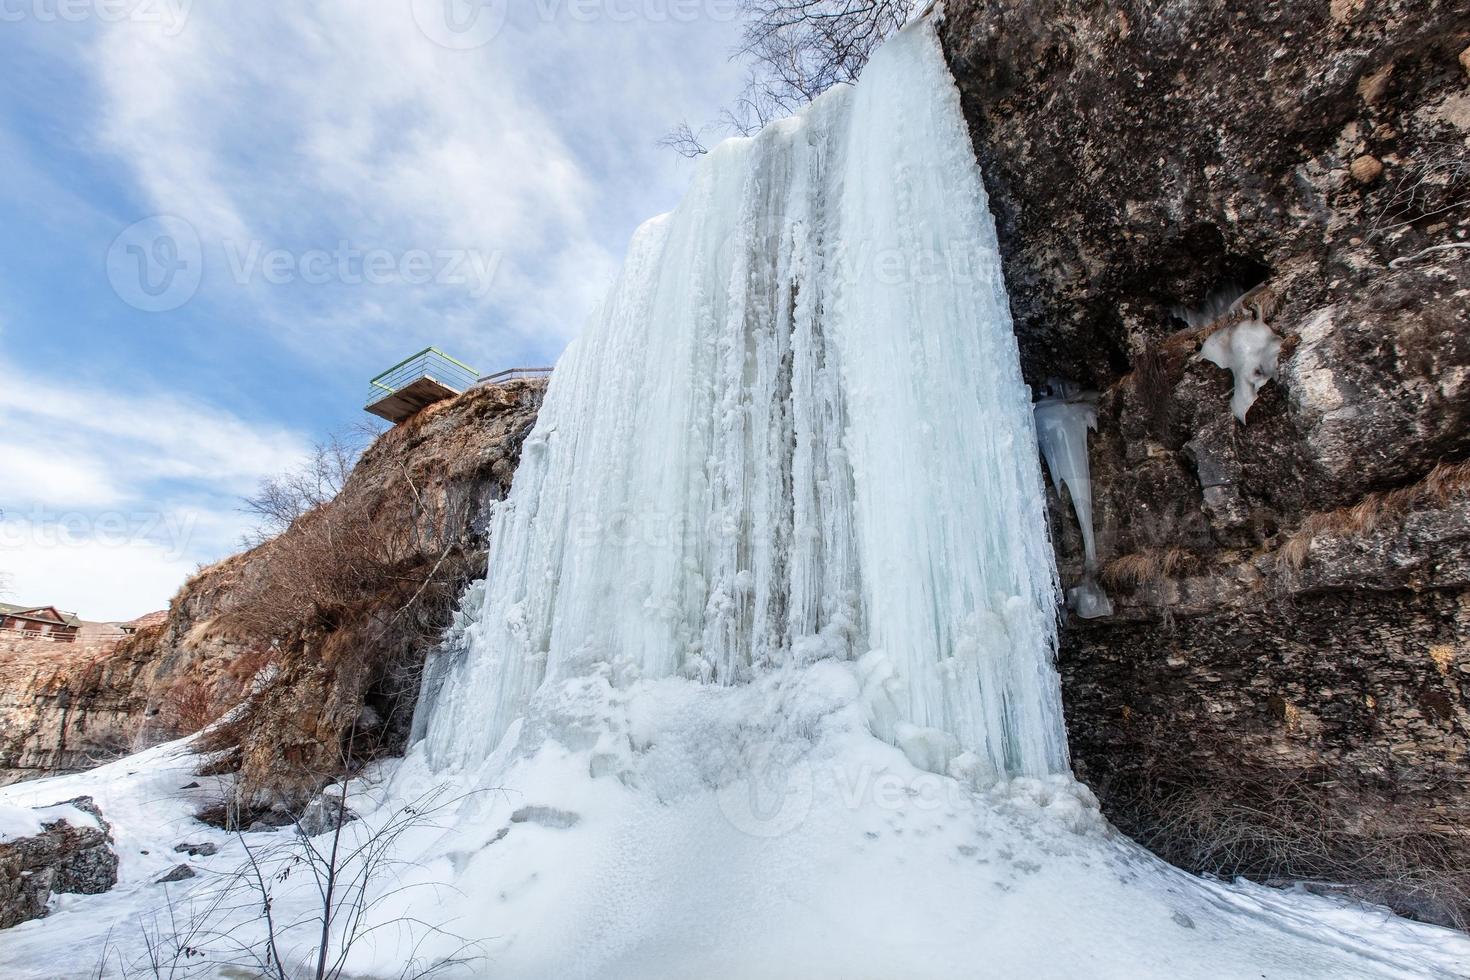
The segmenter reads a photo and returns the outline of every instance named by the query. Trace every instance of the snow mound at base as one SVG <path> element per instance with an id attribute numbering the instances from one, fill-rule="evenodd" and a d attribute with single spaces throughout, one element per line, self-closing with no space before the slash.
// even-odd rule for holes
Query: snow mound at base
<path id="1" fill-rule="evenodd" d="M 447 831 L 404 842 L 417 868 L 399 884 L 453 884 L 433 909 L 415 903 L 413 913 L 485 942 L 486 961 L 465 974 L 519 977 L 1086 977 L 1091 978 L 1451 976 L 1470 951 L 1467 937 L 1309 896 L 1203 881 L 1170 868 L 1109 828 L 1089 790 L 1067 776 L 1018 779 L 981 787 L 956 772 L 942 776 L 914 766 L 906 752 L 870 736 L 857 665 L 827 662 L 774 674 L 746 687 L 717 688 L 672 678 L 617 684 L 610 670 L 544 691 L 473 783 L 496 790 L 466 797 Z M 394 775 L 395 797 L 420 796 L 443 777 L 412 757 Z M 562 815 L 557 821 L 515 820 L 527 811 Z"/>

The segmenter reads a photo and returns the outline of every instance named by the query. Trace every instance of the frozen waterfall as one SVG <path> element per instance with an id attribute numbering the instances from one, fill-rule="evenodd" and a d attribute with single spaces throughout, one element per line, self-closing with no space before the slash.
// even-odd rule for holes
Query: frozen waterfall
<path id="1" fill-rule="evenodd" d="M 874 732 L 937 767 L 956 763 L 981 779 L 1066 771 L 1067 759 L 1054 658 L 1058 594 L 1029 394 L 1022 381 L 991 215 L 956 90 L 931 27 L 909 28 L 874 57 L 858 87 L 835 90 L 754 138 L 728 141 L 704 159 L 682 205 L 638 230 L 624 269 L 601 310 L 560 362 L 508 498 L 493 517 L 488 577 L 468 610 L 464 641 L 432 662 L 419 727 L 436 768 L 474 766 L 490 753 L 540 685 L 575 678 L 605 663 L 625 677 L 680 676 L 726 686 L 823 658 L 861 661 Z"/>

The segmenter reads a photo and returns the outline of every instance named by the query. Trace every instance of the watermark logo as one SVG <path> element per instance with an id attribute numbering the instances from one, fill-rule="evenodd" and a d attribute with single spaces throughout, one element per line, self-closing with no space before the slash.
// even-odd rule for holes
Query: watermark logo
<path id="1" fill-rule="evenodd" d="M 198 234 L 188 222 L 174 216 L 154 216 L 130 225 L 113 242 L 107 254 L 107 274 L 114 291 L 124 302 L 143 312 L 165 312 L 177 309 L 193 298 L 202 280 L 203 264 L 202 250 Z"/>
<path id="2" fill-rule="evenodd" d="M 420 32 L 429 40 L 445 48 L 462 51 L 475 49 L 487 45 L 498 36 L 506 24 L 509 0 L 410 0 L 413 19 Z"/>
<path id="3" fill-rule="evenodd" d="M 142 24 L 160 26 L 166 37 L 176 37 L 183 31 L 194 0 L 0 0 L 0 23 L 17 23 L 28 20 L 40 23 L 80 23 L 93 20 L 107 24 Z"/>
<path id="4" fill-rule="evenodd" d="M 121 549 L 143 546 L 156 549 L 168 560 L 179 560 L 190 552 L 198 521 L 198 514 L 117 510 L 56 512 L 40 506 L 21 512 L 0 510 L 0 551 L 13 550 L 28 546 L 49 550 L 91 547 L 109 549 Z"/>
<path id="5" fill-rule="evenodd" d="M 783 836 L 795 830 L 805 821 L 812 807 L 814 795 L 813 773 L 805 758 L 795 753 L 790 743 L 772 740 L 753 743 L 744 747 L 733 779 L 717 790 L 717 801 L 722 814 L 737 830 L 754 837 L 770 839 Z"/>
<path id="6" fill-rule="evenodd" d="M 489 295 L 503 263 L 504 253 L 498 250 L 454 248 L 391 250 L 383 248 L 362 248 L 341 240 L 332 248 L 312 248 L 298 251 L 268 246 L 261 241 L 225 239 L 221 244 L 228 281 L 243 287 L 262 282 L 271 286 L 305 285 L 380 286 L 444 286 L 467 291 L 476 301 Z M 190 223 L 173 216 L 153 216 L 127 227 L 113 242 L 107 254 L 107 275 L 115 293 L 128 305 L 146 312 L 165 312 L 178 309 L 193 298 L 201 285 L 205 261 L 200 238 Z M 212 283 L 226 282 L 220 275 L 213 275 Z"/>
<path id="7" fill-rule="evenodd" d="M 381 248 L 361 249 L 343 240 L 333 249 L 311 249 L 299 252 L 278 248 L 267 249 L 260 241 L 241 242 L 229 239 L 222 242 L 232 281 L 244 287 L 257 279 L 276 286 L 298 283 L 315 286 L 335 283 L 348 286 L 369 285 L 440 285 L 466 288 L 474 299 L 483 299 L 490 291 L 503 260 L 503 252 L 477 249 L 411 249 L 399 252 Z"/>

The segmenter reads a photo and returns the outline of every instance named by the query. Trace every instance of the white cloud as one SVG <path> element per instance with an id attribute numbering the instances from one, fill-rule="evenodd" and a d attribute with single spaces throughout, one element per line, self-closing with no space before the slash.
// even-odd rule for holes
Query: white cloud
<path id="1" fill-rule="evenodd" d="M 690 169 L 654 143 L 681 118 L 706 119 L 739 84 L 739 71 L 723 59 L 737 29 L 730 22 L 575 17 L 566 3 L 513 0 L 506 31 L 484 48 L 457 52 L 432 44 L 414 25 L 409 0 L 323 0 L 312 4 L 193 4 L 181 31 L 134 23 L 37 27 L 30 35 L 49 63 L 93 79 L 95 118 L 69 111 L 59 131 L 74 151 L 106 153 L 98 167 L 137 187 L 128 205 L 70 172 L 59 182 L 40 164 L 18 171 L 19 188 L 98 240 L 79 250 L 98 257 L 77 275 L 97 275 L 113 233 L 150 214 L 176 215 L 195 225 L 205 248 L 205 278 L 195 303 L 154 323 L 221 332 L 206 338 L 214 350 L 278 351 L 282 341 L 300 358 L 292 377 L 386 364 L 429 342 L 442 344 L 486 370 L 555 355 L 601 297 L 638 222 L 675 204 Z M 307 440 L 290 426 L 257 423 L 165 386 L 178 365 L 165 345 L 129 364 L 97 364 L 129 383 L 47 375 L 45 365 L 0 366 L 0 506 L 8 512 L 0 559 L 19 601 L 53 602 L 92 617 L 131 616 L 162 605 L 196 564 L 230 553 L 246 520 L 234 508 L 262 477 L 290 467 Z M 465 250 L 496 254 L 501 264 L 488 295 L 476 295 L 474 284 L 281 286 L 256 275 L 237 285 L 224 243 L 303 253 L 312 249 Z M 29 158 L 0 141 L 0 157 Z"/>
<path id="2" fill-rule="evenodd" d="M 329 287 L 292 290 L 253 281 L 243 288 L 273 328 L 318 351 L 329 351 L 345 332 L 388 355 L 414 330 L 490 353 L 509 346 L 558 352 L 600 298 L 638 221 L 671 205 L 687 171 L 654 141 L 681 116 L 707 114 L 733 83 L 721 57 L 735 29 L 726 22 L 576 21 L 558 4 L 516 5 L 504 34 L 483 48 L 456 52 L 431 43 L 414 25 L 409 2 L 330 1 L 316 4 L 198 4 L 177 36 L 121 24 L 98 32 L 96 66 L 104 95 L 106 140 L 126 159 L 154 210 L 190 220 L 208 246 L 252 240 L 298 252 L 346 241 L 364 249 L 479 249 L 501 255 L 498 279 L 482 299 L 466 288 Z M 218 269 L 206 278 L 205 290 L 241 289 Z M 563 10 L 549 20 L 539 10 Z"/>
<path id="3" fill-rule="evenodd" d="M 20 433 L 11 428 L 11 419 L 0 414 L 0 501 L 34 500 L 39 496 L 51 502 L 51 506 L 64 508 L 109 506 L 123 500 L 123 492 L 103 467 L 90 460 L 72 458 L 69 453 L 54 446 L 28 444 Z"/>
<path id="4" fill-rule="evenodd" d="M 12 568 L 7 586 L 16 602 L 53 604 L 93 621 L 126 621 L 167 606 L 168 600 L 195 569 L 195 562 L 169 551 L 167 547 L 144 540 L 128 540 L 111 543 L 80 539 L 59 544 L 52 534 L 30 532 L 23 524 L 0 523 L 4 562 Z"/>
<path id="5" fill-rule="evenodd" d="M 240 493 L 251 491 L 262 477 L 303 456 L 306 448 L 300 435 L 277 427 L 257 427 L 196 399 L 153 393 L 126 393 L 78 386 L 75 379 L 44 380 L 29 369 L 0 360 L 0 373 L 9 377 L 0 388 L 0 442 L 25 452 L 29 457 L 42 456 L 80 475 L 74 485 L 48 478 L 39 469 L 29 480 L 33 489 L 85 502 L 122 478 L 134 484 L 148 480 L 181 479 L 200 481 L 223 492 Z M 96 499 L 92 503 L 116 503 L 115 499 Z"/>
<path id="6" fill-rule="evenodd" d="M 49 378 L 0 359 L 0 376 L 10 380 L 0 388 L 0 567 L 17 602 L 53 603 L 92 619 L 130 618 L 163 607 L 197 565 L 216 560 L 236 550 L 249 521 L 239 510 L 239 497 L 253 490 L 261 479 L 296 465 L 308 451 L 304 437 L 279 427 L 253 424 L 203 402 L 165 394 L 124 392 L 80 386 L 74 378 Z"/>

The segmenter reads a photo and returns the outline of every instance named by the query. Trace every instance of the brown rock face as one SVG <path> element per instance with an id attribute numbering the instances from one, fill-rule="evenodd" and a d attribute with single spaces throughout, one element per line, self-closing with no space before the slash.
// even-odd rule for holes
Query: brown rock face
<path id="1" fill-rule="evenodd" d="M 1065 627 L 1061 664 L 1075 766 L 1120 826 L 1186 867 L 1229 874 L 1350 880 L 1363 893 L 1434 920 L 1465 924 L 1470 891 L 1470 515 L 1470 369 L 1470 207 L 1470 93 L 1459 57 L 1470 37 L 1470 7 L 1448 2 L 1130 2 L 951 0 L 943 33 L 995 209 L 1026 375 L 1034 384 L 1058 374 L 1101 390 L 1100 428 L 1091 446 L 1098 545 L 1116 615 Z M 1197 357 L 1205 337 L 1243 315 L 1207 303 L 1260 285 L 1246 301 L 1284 341 L 1278 371 L 1240 425 L 1230 412 L 1231 374 Z M 1068 506 L 1052 499 L 1053 530 L 1065 579 L 1081 575 L 1081 542 Z"/>
<path id="2" fill-rule="evenodd" d="M 364 455 L 337 499 L 304 516 L 278 538 L 206 569 L 183 586 L 163 620 L 106 649 L 57 648 L 0 654 L 0 718 L 8 722 L 0 743 L 0 761 L 12 779 L 90 767 L 108 758 L 198 730 L 238 705 L 231 722 L 207 735 L 201 747 L 221 750 L 211 771 L 240 771 L 242 802 L 251 807 L 302 800 L 341 766 L 348 731 L 358 760 L 399 749 L 406 738 L 424 653 L 438 639 L 464 586 L 484 572 L 488 507 L 504 496 L 545 390 L 544 380 L 481 387 L 431 408 L 381 436 Z"/>
<path id="3" fill-rule="evenodd" d="M 36 640 L 0 639 L 0 785 L 35 776 L 86 769 L 129 752 L 143 705 L 132 693 L 143 663 L 117 650 L 117 642 L 105 641 L 58 644 Z"/>

